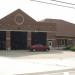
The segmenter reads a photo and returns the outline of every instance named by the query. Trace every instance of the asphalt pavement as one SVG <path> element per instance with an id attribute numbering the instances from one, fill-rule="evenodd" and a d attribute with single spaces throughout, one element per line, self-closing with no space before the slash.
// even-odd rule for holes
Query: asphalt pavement
<path id="1" fill-rule="evenodd" d="M 69 75 L 69 73 L 67 72 L 64 71 L 73 71 L 72 74 L 73 75 L 75 75 L 75 54 L 74 52 L 66 51 L 56 51 L 52 52 L 54 51 L 50 52 L 52 51 L 48 52 L 33 52 L 17 51 L 0 51 L 0 75 L 30 75 L 28 74 L 32 75 L 36 74 L 34 75 L 59 75 L 61 71 L 62 74 L 60 75 Z M 52 74 L 50 73 L 54 73 L 52 72 L 56 73 L 55 72 L 59 74 Z M 46 74 L 47 73 L 49 74 Z"/>

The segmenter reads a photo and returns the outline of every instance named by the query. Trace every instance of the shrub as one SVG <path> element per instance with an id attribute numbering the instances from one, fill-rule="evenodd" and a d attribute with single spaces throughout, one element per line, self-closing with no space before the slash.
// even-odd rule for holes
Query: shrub
<path id="1" fill-rule="evenodd" d="M 67 46 L 63 49 L 66 50 L 70 50 L 71 48 L 71 46 Z"/>
<path id="2" fill-rule="evenodd" d="M 75 51 L 75 46 L 72 46 L 70 49 L 71 51 Z"/>

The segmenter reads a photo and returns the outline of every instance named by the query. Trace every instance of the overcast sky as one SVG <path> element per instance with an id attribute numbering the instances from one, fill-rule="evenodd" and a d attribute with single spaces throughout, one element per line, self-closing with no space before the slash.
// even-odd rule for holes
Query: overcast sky
<path id="1" fill-rule="evenodd" d="M 38 21 L 46 18 L 59 19 L 65 20 L 71 22 L 71 23 L 75 23 L 75 9 L 64 7 L 52 5 L 38 2 L 33 1 L 29 0 L 0 0 L 0 19 L 14 11 L 18 9 L 21 9 L 22 10 L 32 17 L 36 20 Z M 63 1 L 73 3 L 75 4 L 75 0 L 60 0 L 58 1 Z M 54 1 L 48 0 L 37 0 L 39 1 L 43 1 L 53 3 L 55 3 Z M 75 7 L 75 5 L 62 4 L 62 5 L 66 5 L 71 7 L 71 6 Z M 56 3 L 58 4 L 59 4 L 61 3 Z"/>

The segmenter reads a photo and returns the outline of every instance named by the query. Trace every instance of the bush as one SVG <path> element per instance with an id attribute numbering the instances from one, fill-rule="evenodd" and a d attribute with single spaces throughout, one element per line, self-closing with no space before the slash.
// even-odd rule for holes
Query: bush
<path id="1" fill-rule="evenodd" d="M 66 50 L 70 50 L 71 48 L 71 46 L 67 46 L 63 49 Z"/>
<path id="2" fill-rule="evenodd" d="M 75 46 L 68 46 L 63 49 L 66 50 L 75 51 Z"/>
<path id="3" fill-rule="evenodd" d="M 70 49 L 71 51 L 75 51 L 75 46 L 72 46 Z"/>

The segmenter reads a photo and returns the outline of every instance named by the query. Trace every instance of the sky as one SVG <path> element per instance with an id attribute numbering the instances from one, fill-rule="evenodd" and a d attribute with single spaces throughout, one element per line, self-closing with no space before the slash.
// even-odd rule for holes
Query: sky
<path id="1" fill-rule="evenodd" d="M 29 15 L 34 19 L 38 21 L 48 18 L 49 20 L 49 18 L 52 19 L 50 18 L 55 19 L 60 19 L 73 23 L 75 23 L 75 9 L 64 7 L 54 5 L 42 3 L 29 0 L 0 0 L 0 19 L 4 17 L 14 11 L 18 9 L 20 9 L 27 13 Z M 73 3 L 75 4 L 75 0 L 60 0 L 58 1 L 63 1 Z M 55 1 L 47 0 L 39 0 L 37 1 L 42 1 L 46 2 L 55 3 Z M 63 4 L 61 5 L 66 5 L 71 7 L 75 7 L 75 5 Z M 56 3 L 59 4 L 61 3 Z"/>

